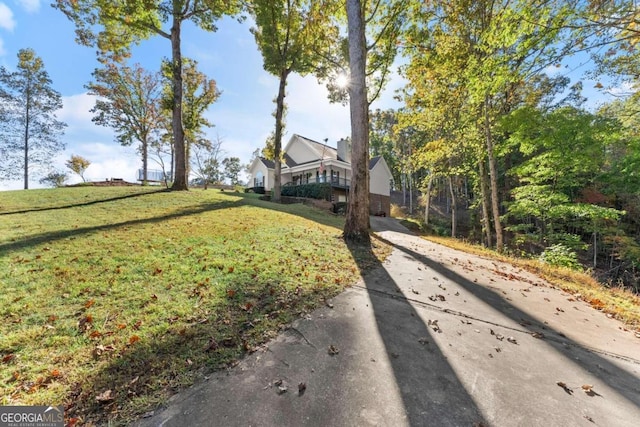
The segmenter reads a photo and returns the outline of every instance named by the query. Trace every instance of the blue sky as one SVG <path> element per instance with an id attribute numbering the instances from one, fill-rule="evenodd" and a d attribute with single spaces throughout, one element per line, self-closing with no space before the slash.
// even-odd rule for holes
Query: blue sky
<path id="1" fill-rule="evenodd" d="M 92 123 L 90 110 L 94 104 L 94 99 L 86 93 L 85 85 L 90 81 L 92 71 L 98 66 L 93 49 L 77 45 L 74 40 L 74 26 L 62 13 L 50 7 L 50 0 L 0 0 L 0 64 L 9 69 L 15 69 L 18 49 L 30 47 L 42 58 L 56 90 L 62 94 L 64 107 L 57 117 L 68 124 L 63 140 L 67 147 L 55 160 L 55 165 L 64 171 L 64 161 L 74 154 L 81 155 L 92 162 L 85 175 L 88 180 L 100 180 L 113 177 L 134 181 L 141 162 L 134 147 L 121 147 L 114 141 L 112 132 L 107 128 L 97 126 Z M 216 126 L 207 132 L 212 140 L 220 135 L 225 156 L 238 156 L 246 164 L 255 149 L 261 147 L 274 126 L 273 111 L 275 107 L 273 100 L 277 94 L 277 79 L 263 70 L 261 57 L 247 23 L 241 24 L 232 19 L 223 19 L 216 33 L 208 33 L 187 24 L 183 37 L 183 55 L 197 60 L 201 71 L 216 80 L 222 95 L 206 115 Z M 294 132 L 319 141 L 328 138 L 330 145 L 350 134 L 348 107 L 328 103 L 325 89 L 311 75 L 304 78 L 294 75 L 289 78 L 287 102 L 288 110 L 285 142 Z M 170 41 L 156 36 L 136 47 L 132 60 L 151 70 L 158 70 L 161 58 L 170 56 Z M 373 106 L 385 108 L 398 105 L 393 99 L 393 90 L 401 85 L 399 79 L 394 79 L 381 99 Z M 17 189 L 22 188 L 22 182 L 0 181 L 0 190 Z M 30 182 L 30 187 L 35 188 L 39 186 L 36 179 Z M 80 181 L 80 177 L 73 177 L 72 182 Z"/>
<path id="2" fill-rule="evenodd" d="M 64 161 L 76 153 L 93 162 L 84 175 L 90 180 L 101 180 L 112 177 L 135 181 L 137 169 L 141 167 L 135 147 L 122 147 L 116 143 L 110 130 L 92 123 L 90 110 L 94 104 L 94 99 L 86 93 L 85 85 L 91 80 L 91 73 L 97 66 L 94 50 L 75 44 L 74 26 L 62 13 L 50 7 L 50 0 L 0 0 L 0 65 L 13 70 L 17 61 L 16 54 L 20 48 L 32 48 L 43 60 L 55 88 L 63 97 L 64 108 L 57 116 L 69 125 L 63 138 L 67 149 L 54 159 L 55 167 L 64 171 Z M 273 100 L 277 94 L 277 79 L 262 69 L 262 58 L 249 31 L 249 23 L 240 24 L 231 18 L 220 21 L 218 32 L 208 33 L 186 24 L 183 36 L 183 55 L 198 60 L 200 70 L 216 80 L 222 95 L 208 113 L 208 117 L 216 126 L 208 132 L 210 139 L 222 138 L 225 155 L 239 157 L 245 164 L 255 149 L 261 147 L 274 126 L 273 111 L 275 107 Z M 329 145 L 335 146 L 336 141 L 350 134 L 348 107 L 328 103 L 325 89 L 311 75 L 304 78 L 294 75 L 289 78 L 287 102 L 288 110 L 285 144 L 293 132 L 320 141 L 328 137 Z M 170 55 L 170 41 L 155 36 L 136 48 L 132 60 L 151 70 L 157 70 L 162 58 Z M 402 86 L 402 79 L 395 74 L 386 90 L 371 108 L 387 108 L 400 106 L 393 99 L 394 91 Z M 602 97 L 593 88 L 595 82 L 584 80 L 585 92 L 592 106 Z M 22 188 L 22 182 L 0 181 L 0 190 L 17 189 Z M 572 80 L 577 80 L 588 65 L 571 70 Z M 568 68 L 548 70 L 553 74 L 574 69 L 572 65 Z M 37 178 L 29 183 L 32 188 L 38 187 Z M 72 177 L 72 182 L 80 181 L 80 177 Z"/>

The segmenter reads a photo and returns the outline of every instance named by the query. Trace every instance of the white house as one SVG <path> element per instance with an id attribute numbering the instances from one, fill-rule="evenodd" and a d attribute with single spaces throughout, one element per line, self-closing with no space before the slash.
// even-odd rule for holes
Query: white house
<path id="1" fill-rule="evenodd" d="M 332 192 L 332 200 L 337 202 L 346 201 L 351 181 L 350 142 L 345 140 L 338 141 L 337 149 L 299 135 L 294 134 L 284 148 L 284 161 L 282 165 L 281 176 L 281 185 L 296 185 L 325 182 L 331 184 Z M 390 212 L 390 194 L 392 174 L 386 162 L 382 156 L 371 158 L 369 167 L 370 209 L 371 214 L 384 214 L 388 216 Z M 265 191 L 270 191 L 274 184 L 274 162 L 258 156 L 249 167 L 249 186 L 256 187 L 264 187 Z"/>

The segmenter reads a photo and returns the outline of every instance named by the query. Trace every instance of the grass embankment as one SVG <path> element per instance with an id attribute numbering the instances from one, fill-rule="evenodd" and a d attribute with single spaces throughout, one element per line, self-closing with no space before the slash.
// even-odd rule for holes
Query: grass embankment
<path id="1" fill-rule="evenodd" d="M 0 404 L 65 404 L 69 424 L 124 423 L 163 402 L 170 395 L 213 370 L 232 365 L 242 355 L 274 336 L 283 325 L 316 306 L 359 278 L 361 268 L 376 265 L 376 259 L 366 253 L 352 253 L 340 237 L 344 219 L 300 205 L 277 205 L 260 201 L 255 196 L 215 191 L 165 192 L 147 188 L 79 188 L 0 192 Z"/>
<path id="2" fill-rule="evenodd" d="M 462 251 L 496 259 L 519 267 L 538 275 L 553 285 L 587 302 L 595 308 L 604 312 L 618 319 L 630 328 L 640 331 L 640 297 L 632 292 L 621 287 L 609 287 L 599 282 L 587 272 L 574 271 L 567 268 L 560 268 L 549 265 L 534 259 L 519 258 L 505 255 L 483 247 L 452 238 L 423 234 L 423 238 Z M 403 224 L 419 234 L 419 227 L 412 221 L 404 220 Z"/>

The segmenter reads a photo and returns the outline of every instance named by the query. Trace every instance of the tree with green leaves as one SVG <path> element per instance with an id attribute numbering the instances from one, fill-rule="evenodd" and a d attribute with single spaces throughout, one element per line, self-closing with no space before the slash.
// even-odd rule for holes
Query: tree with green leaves
<path id="1" fill-rule="evenodd" d="M 239 181 L 239 175 L 242 169 L 241 160 L 237 157 L 228 157 L 223 160 L 222 164 L 224 168 L 224 174 L 230 181 L 231 185 L 238 185 Z"/>
<path id="2" fill-rule="evenodd" d="M 499 162 L 501 136 L 494 132 L 499 118 L 518 106 L 523 85 L 547 66 L 559 60 L 566 50 L 562 48 L 563 26 L 572 19 L 573 11 L 566 4 L 542 0 L 533 2 L 521 0 L 506 2 L 460 0 L 448 2 L 427 1 L 413 4 L 412 22 L 407 32 L 407 51 L 410 61 L 406 68 L 410 83 L 408 97 L 417 98 L 413 112 L 416 116 L 414 122 L 424 122 L 418 116 L 431 113 L 420 105 L 422 97 L 431 98 L 451 92 L 453 102 L 440 103 L 440 110 L 453 103 L 450 114 L 441 115 L 441 124 L 447 128 L 451 127 L 450 117 L 458 117 L 465 125 L 472 124 L 475 129 L 466 140 L 475 146 L 471 151 L 476 153 L 480 188 L 483 195 L 483 222 L 486 230 L 493 226 L 497 250 L 502 250 L 504 243 L 502 220 L 502 203 L 506 194 L 501 193 L 500 182 L 503 171 Z"/>
<path id="3" fill-rule="evenodd" d="M 130 47 L 154 35 L 158 35 L 170 41 L 171 49 L 172 87 L 172 132 L 175 157 L 175 177 L 172 190 L 188 190 L 188 160 L 184 138 L 183 117 L 183 88 L 182 29 L 184 23 L 190 22 L 207 31 L 216 31 L 216 21 L 226 15 L 234 15 L 240 12 L 241 2 L 236 0 L 134 0 L 125 2 L 108 0 L 56 0 L 54 6 L 63 12 L 76 26 L 77 41 L 81 44 L 97 48 L 100 60 L 120 62 L 130 55 Z"/>
<path id="4" fill-rule="evenodd" d="M 12 179 L 22 176 L 24 181 L 24 189 L 29 189 L 29 179 L 32 174 L 37 174 L 50 164 L 55 154 L 65 148 L 60 139 L 66 124 L 57 119 L 56 112 L 63 107 L 61 95 L 51 87 L 52 83 L 41 59 L 32 49 L 21 49 L 18 53 L 18 63 L 15 71 L 10 71 L 0 65 L 0 96 L 3 106 L 0 127 L 0 153 L 3 157 L 0 161 L 0 178 Z"/>
<path id="5" fill-rule="evenodd" d="M 210 183 L 222 183 L 223 177 L 221 157 L 223 153 L 222 146 L 222 139 L 218 137 L 215 141 L 199 144 L 192 147 L 191 166 L 192 171 L 202 183 L 205 190 Z"/>
<path id="6" fill-rule="evenodd" d="M 335 1 L 313 0 L 252 0 L 250 10 L 256 24 L 252 30 L 257 44 L 262 54 L 264 69 L 279 79 L 278 93 L 275 101 L 276 105 L 273 158 L 275 162 L 273 200 L 279 203 L 281 195 L 281 162 L 282 138 L 284 126 L 286 86 L 288 77 L 292 73 L 306 75 L 316 70 L 319 59 L 318 54 L 331 39 L 331 34 L 337 40 L 338 29 L 331 22 L 331 8 L 335 7 Z"/>
<path id="7" fill-rule="evenodd" d="M 63 187 L 68 179 L 66 173 L 59 171 L 51 171 L 46 175 L 39 180 L 39 183 L 45 185 L 56 188 Z"/>
<path id="8" fill-rule="evenodd" d="M 152 73 L 147 71 L 138 64 L 131 67 L 114 63 L 107 63 L 104 67 L 93 72 L 94 81 L 87 85 L 90 94 L 96 96 L 95 106 L 90 110 L 95 114 L 92 121 L 100 125 L 113 128 L 116 139 L 121 145 L 128 146 L 138 142 L 142 160 L 142 183 L 146 184 L 148 177 L 148 158 L 149 148 L 160 136 L 160 132 L 164 129 L 163 118 L 160 108 L 161 86 L 161 81 L 159 73 Z"/>
<path id="9" fill-rule="evenodd" d="M 197 61 L 184 57 L 183 66 L 183 108 L 182 106 L 185 151 L 187 159 L 191 159 L 191 148 L 196 145 L 208 146 L 210 142 L 206 137 L 204 129 L 215 126 L 205 116 L 206 110 L 219 98 L 220 94 L 215 80 L 209 78 L 199 70 Z M 172 69 L 168 62 L 163 62 L 163 71 L 166 81 L 162 103 L 165 113 L 172 114 Z M 170 124 L 170 119 L 164 122 Z M 187 173 L 191 169 L 187 168 Z"/>
<path id="10" fill-rule="evenodd" d="M 77 155 L 72 155 L 70 159 L 65 162 L 66 167 L 76 174 L 80 176 L 84 183 L 86 181 L 84 174 L 86 170 L 90 165 L 92 163 L 87 159 L 81 156 Z"/>
<path id="11" fill-rule="evenodd" d="M 399 162 L 399 157 L 395 152 L 396 146 L 399 136 L 396 131 L 397 119 L 397 113 L 393 109 L 383 110 L 378 109 L 370 112 L 369 135 L 370 133 L 370 157 L 383 156 L 392 173 L 394 182 L 401 182 Z"/>

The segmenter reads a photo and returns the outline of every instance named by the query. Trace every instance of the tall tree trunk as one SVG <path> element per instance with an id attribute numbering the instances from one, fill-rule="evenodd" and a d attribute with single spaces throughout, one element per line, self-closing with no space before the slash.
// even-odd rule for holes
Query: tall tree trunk
<path id="1" fill-rule="evenodd" d="M 369 143 L 368 108 L 366 80 L 366 43 L 363 11 L 360 0 L 346 0 L 346 6 L 348 25 L 350 77 L 349 90 L 352 146 L 351 161 L 352 177 L 343 236 L 347 240 L 365 242 L 370 243 L 369 228 L 369 173 L 368 162 Z"/>
<path id="2" fill-rule="evenodd" d="M 425 202 L 425 213 L 424 217 L 425 225 L 429 225 L 430 202 L 431 198 L 431 193 L 433 182 L 433 175 L 431 174 L 430 173 L 429 177 L 426 194 L 425 197 L 426 197 Z"/>
<path id="3" fill-rule="evenodd" d="M 489 249 L 492 245 L 491 223 L 489 215 L 489 191 L 488 176 L 486 170 L 484 154 L 482 154 L 478 163 L 479 167 L 480 185 L 482 204 L 482 222 L 483 228 L 486 238 L 486 244 Z"/>
<path id="4" fill-rule="evenodd" d="M 593 233 L 593 268 L 595 269 L 597 266 L 597 233 L 595 230 Z"/>
<path id="5" fill-rule="evenodd" d="M 496 250 L 500 252 L 503 250 L 503 233 L 500 216 L 499 205 L 499 198 L 498 183 L 496 161 L 494 150 L 494 143 L 490 126 L 489 111 L 489 95 L 485 96 L 484 112 L 485 136 L 489 165 L 491 192 L 491 203 L 492 207 L 495 233 L 496 233 Z"/>
<path id="6" fill-rule="evenodd" d="M 181 22 L 178 18 L 174 17 L 171 33 L 173 80 L 173 104 L 172 114 L 173 142 L 175 153 L 175 160 L 174 181 L 172 186 L 172 190 L 188 190 L 187 162 L 184 132 L 182 121 L 183 88 L 182 69 L 181 42 Z"/>
<path id="7" fill-rule="evenodd" d="M 284 108 L 284 99 L 286 95 L 286 83 L 290 70 L 283 70 L 280 76 L 279 89 L 276 101 L 276 117 L 274 141 L 274 159 L 275 167 L 274 176 L 273 199 L 274 202 L 281 202 L 281 159 L 282 137 Z"/>
<path id="8" fill-rule="evenodd" d="M 31 102 L 30 97 L 28 92 L 27 97 L 25 117 L 24 142 L 24 188 L 26 191 L 29 187 L 28 182 L 29 172 L 28 174 L 29 164 L 29 135 L 30 113 L 30 104 Z"/>
<path id="9" fill-rule="evenodd" d="M 448 176 L 449 189 L 451 200 L 451 236 L 455 238 L 456 237 L 457 219 L 457 202 L 453 185 L 453 180 L 452 176 Z"/>
<path id="10" fill-rule="evenodd" d="M 142 150 L 143 172 L 143 177 L 142 184 L 147 186 L 148 182 L 148 144 L 146 136 L 142 144 Z"/>
<path id="11" fill-rule="evenodd" d="M 411 173 L 410 172 L 408 176 L 409 192 L 409 211 L 412 216 L 413 213 L 413 182 L 412 178 L 413 178 Z"/>

